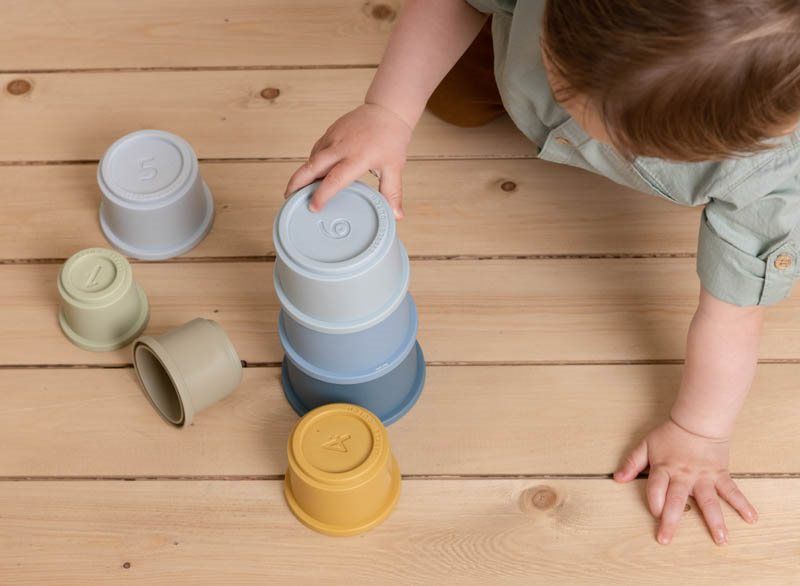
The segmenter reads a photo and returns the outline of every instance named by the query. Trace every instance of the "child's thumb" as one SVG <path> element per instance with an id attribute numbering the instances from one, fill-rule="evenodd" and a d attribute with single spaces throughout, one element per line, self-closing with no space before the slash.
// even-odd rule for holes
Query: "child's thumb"
<path id="1" fill-rule="evenodd" d="M 615 473 L 613 478 L 618 482 L 628 482 L 634 479 L 642 471 L 648 466 L 648 457 L 647 444 L 643 441 L 633 450 L 629 454 L 623 463 Z"/>

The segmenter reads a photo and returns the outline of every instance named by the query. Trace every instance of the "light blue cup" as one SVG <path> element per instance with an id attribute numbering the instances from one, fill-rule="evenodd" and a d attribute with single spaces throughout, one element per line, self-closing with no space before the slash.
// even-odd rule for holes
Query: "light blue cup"
<path id="1" fill-rule="evenodd" d="M 321 380 L 332 382 L 346 378 L 352 383 L 364 382 L 396 367 L 408 354 L 416 338 L 418 323 L 417 309 L 411 295 L 407 294 L 403 302 L 381 322 L 365 330 L 353 333 L 341 334 L 324 333 L 306 327 L 282 311 L 279 320 L 279 333 L 281 344 L 293 363 L 309 375 Z"/>
<path id="2" fill-rule="evenodd" d="M 111 245 L 126 255 L 145 260 L 163 260 L 181 255 L 199 244 L 211 229 L 214 216 L 214 204 L 211 192 L 200 176 L 197 158 L 189 143 L 174 134 L 155 130 L 143 130 L 126 135 L 115 142 L 105 153 L 98 167 L 97 177 L 102 196 L 99 215 L 101 229 Z"/>
<path id="3" fill-rule="evenodd" d="M 338 379 L 319 380 L 305 372 L 287 355 L 283 361 L 282 378 L 284 392 L 289 403 L 300 416 L 317 407 L 332 403 L 348 403 L 358 405 L 372 411 L 386 425 L 394 423 L 409 411 L 420 397 L 425 381 L 425 362 L 420 346 L 415 342 L 394 368 L 375 378 L 362 382 L 354 382 L 346 377 Z"/>
<path id="4" fill-rule="evenodd" d="M 311 212 L 308 208 L 311 197 L 318 186 L 318 182 L 300 190 L 288 199 L 277 216 L 274 225 L 273 236 L 276 252 L 274 283 L 277 295 L 285 313 L 295 321 L 312 330 L 333 334 L 348 334 L 367 329 L 385 320 L 404 301 L 408 287 L 410 270 L 408 255 L 397 236 L 394 216 L 386 201 L 377 191 L 362 183 L 356 182 L 337 193 L 320 212 Z"/>

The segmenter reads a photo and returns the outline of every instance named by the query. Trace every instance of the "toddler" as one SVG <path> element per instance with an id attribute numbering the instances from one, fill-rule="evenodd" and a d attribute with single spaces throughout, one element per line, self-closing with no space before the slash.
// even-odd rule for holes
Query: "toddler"
<path id="1" fill-rule="evenodd" d="M 427 104 L 441 118 L 463 126 L 480 125 L 507 111 L 520 130 L 539 147 L 539 158 L 587 169 L 640 191 L 686 205 L 705 205 L 700 227 L 697 268 L 701 284 L 698 307 L 689 328 L 683 379 L 668 418 L 648 433 L 615 473 L 615 480 L 628 483 L 649 466 L 646 494 L 651 513 L 660 520 L 656 539 L 665 545 L 672 540 L 689 495 L 695 497 L 716 544 L 728 541 L 719 498 L 726 500 L 747 522 L 755 522 L 758 514 L 729 475 L 729 438 L 755 373 L 764 307 L 787 297 L 797 276 L 800 239 L 800 69 L 800 1 L 783 0 L 407 0 L 363 104 L 334 123 L 314 146 L 309 159 L 290 179 L 287 193 L 325 176 L 311 203 L 317 210 L 339 190 L 369 170 L 380 178 L 380 189 L 399 219 L 403 217 L 401 176 L 412 131 Z"/>

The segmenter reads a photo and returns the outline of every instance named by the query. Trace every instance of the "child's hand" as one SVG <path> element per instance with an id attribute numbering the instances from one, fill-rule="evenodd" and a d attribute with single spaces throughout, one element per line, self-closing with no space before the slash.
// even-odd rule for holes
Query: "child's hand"
<path id="1" fill-rule="evenodd" d="M 695 435 L 678 426 L 671 419 L 651 431 L 639 446 L 634 449 L 613 477 L 619 482 L 629 482 L 650 464 L 650 469 L 646 492 L 651 513 L 661 520 L 657 535 L 658 542 L 668 544 L 672 539 L 682 515 L 689 495 L 693 496 L 700 508 L 714 540 L 719 545 L 727 542 L 727 532 L 718 495 L 728 502 L 747 522 L 752 523 L 757 519 L 756 511 L 732 480 L 728 471 L 729 453 L 729 441 L 710 439 Z"/>
<path id="2" fill-rule="evenodd" d="M 403 218 L 401 173 L 406 161 L 406 151 L 412 135 L 412 128 L 398 115 L 386 108 L 371 104 L 364 104 L 337 120 L 315 144 L 308 161 L 293 174 L 286 189 L 287 195 L 321 177 L 326 176 L 315 192 L 311 204 L 311 209 L 316 212 L 339 191 L 366 172 L 371 171 L 379 177 L 381 193 L 386 197 L 398 219 Z"/>

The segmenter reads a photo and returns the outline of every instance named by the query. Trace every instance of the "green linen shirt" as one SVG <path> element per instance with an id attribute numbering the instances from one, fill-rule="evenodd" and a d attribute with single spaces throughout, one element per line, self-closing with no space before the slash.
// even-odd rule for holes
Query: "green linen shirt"
<path id="1" fill-rule="evenodd" d="M 506 110 L 520 130 L 539 147 L 539 159 L 576 166 L 605 176 L 616 182 L 682 205 L 695 206 L 706 205 L 701 220 L 697 254 L 697 271 L 704 288 L 716 298 L 739 306 L 768 305 L 787 297 L 800 270 L 800 131 L 775 140 L 775 148 L 752 155 L 715 162 L 684 163 L 648 157 L 625 160 L 610 146 L 592 139 L 556 102 L 549 86 L 541 56 L 539 40 L 545 0 L 466 0 L 477 9 L 493 15 L 492 29 L 495 53 L 495 76 Z"/>

